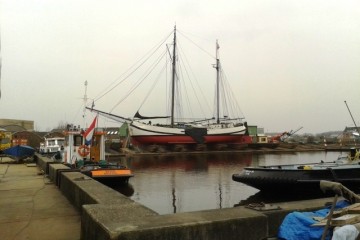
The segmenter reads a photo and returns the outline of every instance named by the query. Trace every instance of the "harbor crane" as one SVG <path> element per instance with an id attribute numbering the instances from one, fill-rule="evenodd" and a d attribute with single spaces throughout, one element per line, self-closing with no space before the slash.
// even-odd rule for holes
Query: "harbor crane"
<path id="1" fill-rule="evenodd" d="M 290 132 L 284 132 L 282 133 L 271 137 L 269 142 L 273 143 L 278 142 L 282 142 L 287 138 L 299 131 L 304 127 L 299 127 L 298 129 L 289 131 Z"/>
<path id="2" fill-rule="evenodd" d="M 347 108 L 352 119 L 355 126 L 356 132 L 352 133 L 354 134 L 352 135 L 359 136 L 360 130 L 359 132 L 359 128 L 358 128 L 351 112 L 348 106 L 346 101 L 344 101 L 345 104 Z"/>

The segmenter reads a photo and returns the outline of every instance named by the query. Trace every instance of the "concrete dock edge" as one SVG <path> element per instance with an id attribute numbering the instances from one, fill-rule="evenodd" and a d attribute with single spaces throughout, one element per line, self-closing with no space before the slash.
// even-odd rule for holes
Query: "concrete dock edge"
<path id="1" fill-rule="evenodd" d="M 193 212 L 161 215 L 112 189 L 94 180 L 79 172 L 75 172 L 61 164 L 53 164 L 47 158 L 37 154 L 37 162 L 40 167 L 47 169 L 50 179 L 55 182 L 62 193 L 81 213 L 81 239 L 90 240 L 94 239 L 129 240 L 140 239 L 144 240 L 167 239 L 206 239 L 210 240 L 214 239 L 257 239 L 264 239 L 275 236 L 282 221 L 287 214 L 294 211 L 312 211 L 324 208 L 325 203 L 330 202 L 331 198 L 277 204 L 279 209 L 268 211 L 258 211 L 241 206 L 232 208 L 221 209 Z"/>
<path id="2" fill-rule="evenodd" d="M 209 239 L 264 239 L 267 235 L 267 218 L 265 215 L 243 208 L 225 209 L 163 215 L 151 215 L 143 214 L 140 218 L 137 209 L 118 208 L 115 206 L 93 205 L 85 205 L 82 217 L 82 230 L 81 235 L 83 239 L 116 239 L 120 240 L 131 239 Z M 130 215 L 135 212 L 135 216 Z"/>

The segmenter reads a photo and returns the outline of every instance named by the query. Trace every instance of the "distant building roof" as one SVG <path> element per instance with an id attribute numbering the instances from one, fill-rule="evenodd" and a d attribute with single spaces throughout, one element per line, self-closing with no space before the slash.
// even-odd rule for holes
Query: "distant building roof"
<path id="1" fill-rule="evenodd" d="M 10 131 L 13 131 L 6 128 L 8 127 L 15 126 L 21 127 L 23 129 L 21 130 L 34 131 L 34 121 L 28 120 L 9 119 L 0 119 L 0 127 L 5 128 Z"/>
<path id="2" fill-rule="evenodd" d="M 17 125 L 6 125 L 4 126 L 4 125 L 0 127 L 7 130 L 7 131 L 14 132 L 26 131 L 27 129 L 21 126 Z"/>
<path id="3" fill-rule="evenodd" d="M 357 131 L 359 131 L 359 128 L 353 127 L 345 127 L 344 131 L 342 132 L 347 133 L 351 133 Z"/>

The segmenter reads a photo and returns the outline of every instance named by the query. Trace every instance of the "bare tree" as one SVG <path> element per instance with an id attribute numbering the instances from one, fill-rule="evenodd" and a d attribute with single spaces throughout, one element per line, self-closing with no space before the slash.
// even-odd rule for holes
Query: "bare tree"
<path id="1" fill-rule="evenodd" d="M 69 123 L 62 121 L 60 121 L 57 126 L 56 129 L 66 129 L 66 128 Z"/>

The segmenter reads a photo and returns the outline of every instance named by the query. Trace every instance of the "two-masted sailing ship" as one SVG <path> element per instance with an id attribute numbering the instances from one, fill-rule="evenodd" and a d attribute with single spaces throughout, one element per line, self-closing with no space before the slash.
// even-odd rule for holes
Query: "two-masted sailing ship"
<path id="1" fill-rule="evenodd" d="M 202 120 L 186 121 L 177 121 L 175 115 L 176 99 L 176 81 L 180 74 L 177 71 L 177 32 L 175 26 L 173 34 L 173 44 L 171 62 L 172 67 L 171 74 L 171 91 L 170 95 L 171 109 L 169 116 L 163 117 L 145 117 L 136 112 L 135 116 L 131 119 L 118 116 L 113 114 L 87 107 L 90 110 L 106 116 L 118 117 L 123 121 L 128 122 L 130 141 L 135 145 L 152 145 L 161 144 L 161 145 L 176 144 L 246 144 L 252 141 L 248 135 L 247 130 L 247 125 L 243 117 L 220 116 L 220 96 L 222 92 L 220 90 L 220 75 L 221 67 L 218 55 L 219 47 L 218 42 L 216 42 L 216 63 L 213 65 L 216 70 L 216 116 Z M 167 124 L 161 123 L 152 123 L 154 119 L 165 118 L 169 120 Z"/>

